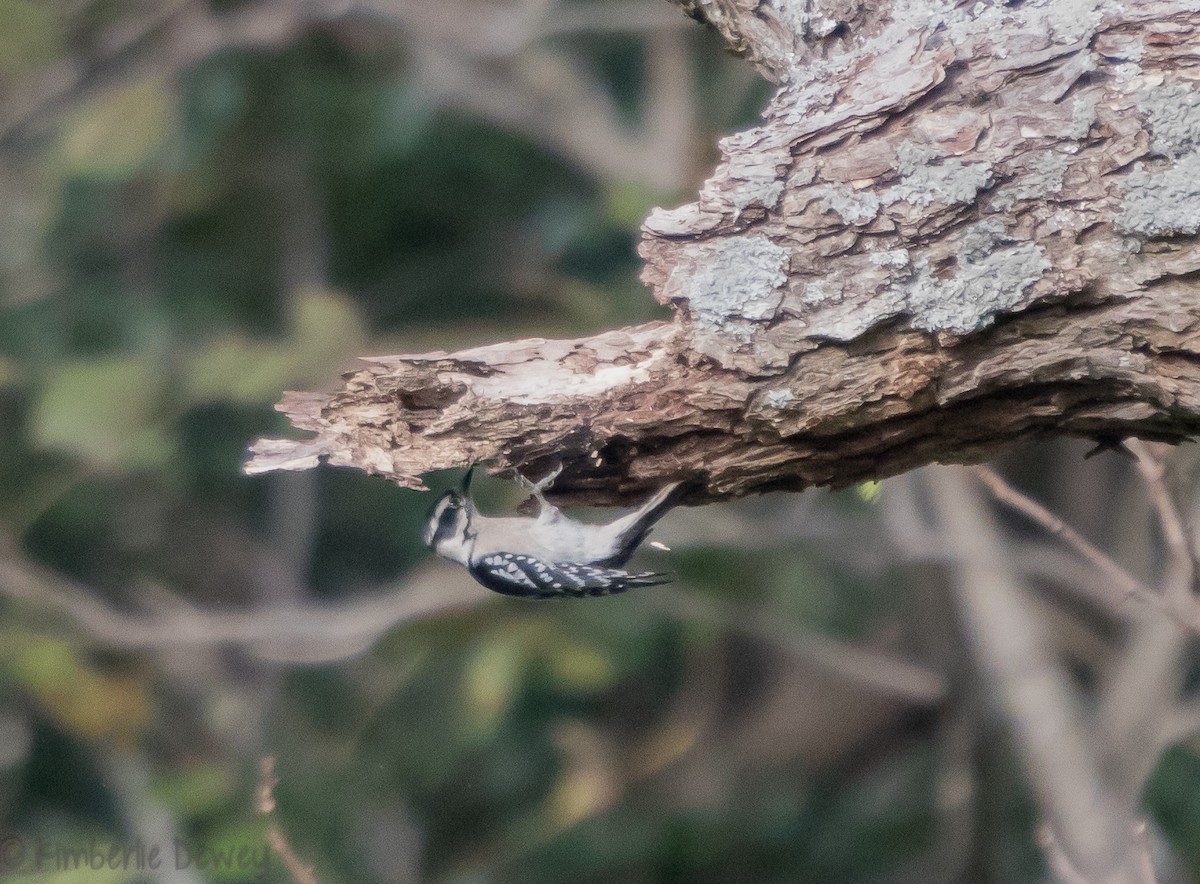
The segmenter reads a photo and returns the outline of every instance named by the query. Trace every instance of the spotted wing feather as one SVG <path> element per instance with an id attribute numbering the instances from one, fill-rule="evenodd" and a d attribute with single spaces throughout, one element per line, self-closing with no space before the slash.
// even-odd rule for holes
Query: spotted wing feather
<path id="1" fill-rule="evenodd" d="M 470 571 L 477 581 L 491 590 L 508 595 L 535 598 L 590 597 L 619 593 L 634 587 L 652 586 L 670 582 L 667 575 L 653 572 L 633 573 L 616 569 L 573 563 L 552 563 L 521 554 L 499 552 L 486 555 L 470 566 Z"/>

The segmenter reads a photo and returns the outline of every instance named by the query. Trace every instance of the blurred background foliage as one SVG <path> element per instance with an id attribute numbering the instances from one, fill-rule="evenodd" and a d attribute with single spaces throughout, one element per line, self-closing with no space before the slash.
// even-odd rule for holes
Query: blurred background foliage
<path id="1" fill-rule="evenodd" d="M 284 389 L 322 389 L 358 355 L 453 347 L 529 335 L 577 335 L 669 315 L 638 282 L 637 225 L 653 206 L 688 202 L 717 157 L 717 137 L 754 123 L 768 87 L 704 31 L 660 0 L 324 4 L 275 0 L 0 0 L 0 608 L 0 831 L 67 847 L 98 842 L 264 846 L 266 822 L 253 808 L 259 758 L 278 757 L 278 817 L 293 846 L 324 882 L 417 881 L 1032 881 L 1044 873 L 1032 842 L 1033 808 L 1001 726 L 946 700 L 946 686 L 884 689 L 854 666 L 889 668 L 887 653 L 932 660 L 952 631 L 935 574 L 903 563 L 885 537 L 875 493 L 813 494 L 675 514 L 659 528 L 679 583 L 661 590 L 579 604 L 530 604 L 494 597 L 421 549 L 418 532 L 431 499 L 346 470 L 243 478 L 239 463 L 254 436 L 289 432 L 272 407 Z M 1149 796 L 1171 840 L 1198 870 L 1197 755 L 1183 746 L 1164 758 Z M 1104 508 L 1061 493 L 1083 470 L 1069 445 L 1024 460 L 1024 478 L 1108 536 Z M 130 872 L 65 872 L 49 864 L 38 881 L 141 880 Z M 148 878 L 247 881 L 247 872 L 190 867 Z M 1088 483 L 1118 489 L 1130 468 L 1096 459 Z M 965 810 L 947 796 L 947 782 L 967 768 L 976 784 Z M 482 488 L 486 507 L 513 507 L 521 496 L 496 480 Z M 317 618 L 271 619 L 294 607 L 340 619 L 335 642 Z M 265 879 L 287 880 L 277 861 Z"/>

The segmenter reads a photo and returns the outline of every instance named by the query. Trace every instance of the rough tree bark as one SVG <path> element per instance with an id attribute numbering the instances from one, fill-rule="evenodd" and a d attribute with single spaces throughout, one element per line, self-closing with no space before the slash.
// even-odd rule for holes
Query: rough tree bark
<path id="1" fill-rule="evenodd" d="M 419 489 L 423 472 L 485 460 L 536 475 L 562 460 L 558 496 L 596 504 L 618 502 L 673 478 L 697 480 L 696 500 L 886 476 L 926 463 L 980 461 L 1016 439 L 1069 434 L 1109 441 L 1130 435 L 1177 442 L 1200 432 L 1200 56 L 1200 5 L 1182 0 L 954 3 L 947 0 L 677 0 L 779 85 L 760 126 L 722 141 L 723 159 L 692 205 L 652 213 L 643 227 L 644 278 L 658 300 L 674 306 L 674 319 L 569 341 L 525 340 L 459 352 L 371 358 L 334 394 L 288 393 L 279 407 L 311 441 L 259 440 L 246 470 L 309 469 L 320 461 L 355 466 Z"/>

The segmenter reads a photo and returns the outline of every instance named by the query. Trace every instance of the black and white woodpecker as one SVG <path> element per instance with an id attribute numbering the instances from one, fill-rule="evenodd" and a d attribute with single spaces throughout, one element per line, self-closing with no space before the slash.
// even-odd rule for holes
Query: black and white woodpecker
<path id="1" fill-rule="evenodd" d="M 473 467 L 465 474 L 461 490 L 446 491 L 432 509 L 422 540 L 440 556 L 464 565 L 481 585 L 507 595 L 536 598 L 588 597 L 618 593 L 634 587 L 651 586 L 669 582 L 668 575 L 656 572 L 631 573 L 621 569 L 652 529 L 653 524 L 677 502 L 682 483 L 674 483 L 660 490 L 639 508 L 606 524 L 583 523 L 567 516 L 545 499 L 543 492 L 561 471 L 561 467 L 537 484 L 528 484 L 539 508 L 535 516 L 492 517 L 481 514 L 468 494 Z"/>

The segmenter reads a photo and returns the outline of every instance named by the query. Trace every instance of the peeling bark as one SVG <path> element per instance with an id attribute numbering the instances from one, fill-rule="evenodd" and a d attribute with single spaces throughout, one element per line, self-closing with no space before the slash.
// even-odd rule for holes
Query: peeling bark
<path id="1" fill-rule="evenodd" d="M 309 468 L 320 461 L 359 467 L 417 489 L 423 472 L 484 460 L 537 475 L 562 461 L 558 497 L 598 504 L 618 502 L 674 479 L 696 480 L 695 500 L 879 478 L 927 463 L 982 461 L 1013 440 L 1066 434 L 1109 440 L 1132 436 L 1178 442 L 1200 431 L 1200 14 L 1195 2 L 1026 2 L 1016 5 L 897 0 L 889 6 L 836 0 L 680 0 L 685 9 L 714 26 L 780 86 L 758 127 L 722 140 L 722 161 L 693 204 L 652 213 L 643 227 L 644 279 L 675 319 L 571 341 L 524 340 L 460 352 L 372 358 L 333 395 L 289 393 L 279 406 L 312 441 L 259 440 L 246 471 Z"/>

